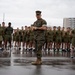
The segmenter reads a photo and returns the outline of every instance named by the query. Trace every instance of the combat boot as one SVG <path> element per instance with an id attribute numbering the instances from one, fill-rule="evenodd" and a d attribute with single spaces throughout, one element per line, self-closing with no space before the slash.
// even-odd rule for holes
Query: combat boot
<path id="1" fill-rule="evenodd" d="M 32 65 L 41 65 L 42 64 L 42 60 L 40 59 L 38 59 L 34 62 L 32 62 Z"/>

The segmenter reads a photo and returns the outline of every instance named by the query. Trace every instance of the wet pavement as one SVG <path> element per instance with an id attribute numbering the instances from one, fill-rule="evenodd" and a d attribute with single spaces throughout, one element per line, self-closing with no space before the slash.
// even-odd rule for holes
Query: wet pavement
<path id="1" fill-rule="evenodd" d="M 11 57 L 4 58 L 6 57 L 0 58 L 0 75 L 75 75 L 75 58 L 71 58 L 70 55 L 71 57 L 71 53 L 67 52 L 60 52 L 62 51 L 58 52 L 52 52 L 54 51 L 48 52 L 44 52 L 43 50 L 42 55 L 43 55 L 42 60 L 42 65 L 39 65 L 35 66 L 37 65 L 33 65 L 30 63 L 36 60 L 35 53 L 33 52 L 26 52 L 22 53 L 22 50 L 19 55 L 19 53 L 13 54 L 13 52 L 12 50 Z"/>

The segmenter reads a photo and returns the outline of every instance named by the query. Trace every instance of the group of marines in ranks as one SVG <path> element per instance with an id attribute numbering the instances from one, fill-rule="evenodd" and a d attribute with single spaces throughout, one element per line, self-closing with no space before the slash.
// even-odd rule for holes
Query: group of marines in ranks
<path id="1" fill-rule="evenodd" d="M 72 48 L 72 50 L 74 50 L 75 44 L 75 29 L 71 29 L 70 27 L 64 28 L 66 27 L 59 27 L 61 26 L 57 27 L 55 25 L 52 29 L 52 27 L 47 27 L 47 30 L 45 32 L 45 44 L 41 47 L 45 50 L 49 49 L 47 50 L 49 51 L 53 49 L 55 52 L 57 50 L 58 52 L 61 48 L 63 50 L 61 51 L 70 52 Z M 14 31 L 13 36 L 13 41 L 15 44 L 15 48 L 16 46 L 20 48 L 18 49 L 21 49 L 21 41 L 23 44 L 22 45 L 23 49 L 31 51 L 29 50 L 31 50 L 35 51 L 35 47 L 34 40 L 35 42 L 34 38 L 34 34 L 33 25 L 29 26 L 31 27 L 24 26 L 26 27 L 22 27 L 21 29 L 18 28 Z"/>
<path id="2" fill-rule="evenodd" d="M 32 25 L 28 27 L 27 26 L 20 28 L 22 29 L 17 28 L 16 30 L 11 27 L 11 23 L 9 22 L 7 27 L 6 27 L 4 22 L 3 21 L 1 26 L 0 24 L 0 50 L 8 49 L 7 48 L 7 43 L 9 43 L 9 47 L 11 48 L 11 42 L 15 43 L 14 44 L 14 47 L 18 47 L 19 51 L 21 48 L 21 42 L 22 44 L 23 49 L 27 51 L 27 50 L 31 51 L 31 50 L 35 51 L 34 34 L 33 25 Z M 70 27 L 64 28 L 66 27 L 59 27 L 61 26 L 57 27 L 56 26 L 52 27 L 47 27 L 47 30 L 45 30 L 45 42 L 43 46 L 42 47 L 43 50 L 48 50 L 48 51 L 52 50 L 57 51 L 55 50 L 60 51 L 58 50 L 62 49 L 62 51 L 67 52 L 74 51 L 75 49 L 75 29 L 71 29 Z"/>

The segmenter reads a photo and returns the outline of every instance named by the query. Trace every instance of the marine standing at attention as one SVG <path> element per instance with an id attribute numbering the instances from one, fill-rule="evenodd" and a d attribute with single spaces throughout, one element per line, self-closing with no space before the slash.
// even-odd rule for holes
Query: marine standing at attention
<path id="1" fill-rule="evenodd" d="M 36 11 L 36 16 L 37 20 L 35 21 L 33 25 L 34 35 L 35 48 L 36 52 L 35 50 L 36 56 L 37 58 L 35 62 L 32 62 L 32 65 L 41 65 L 42 63 L 41 56 L 42 58 L 42 46 L 44 45 L 45 41 L 45 31 L 47 28 L 46 24 L 47 26 L 47 22 L 43 19 L 41 17 L 41 11 Z"/>

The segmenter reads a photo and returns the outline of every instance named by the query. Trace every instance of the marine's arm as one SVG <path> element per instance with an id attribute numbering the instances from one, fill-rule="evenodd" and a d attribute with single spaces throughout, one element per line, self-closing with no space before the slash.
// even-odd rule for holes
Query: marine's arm
<path id="1" fill-rule="evenodd" d="M 42 22 L 42 26 L 41 27 L 37 27 L 34 25 L 33 24 L 33 29 L 36 30 L 46 30 L 47 28 L 47 23 L 44 19 Z"/>

